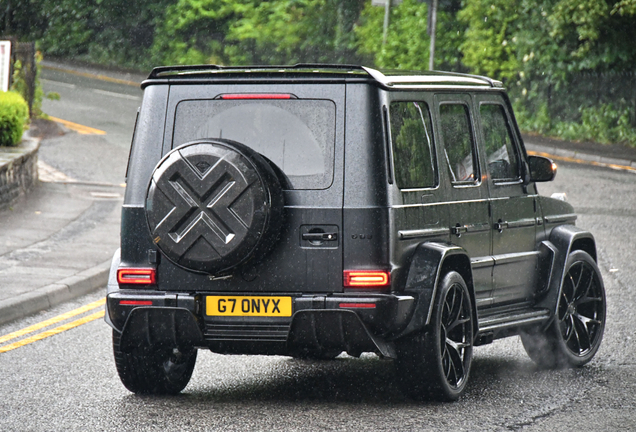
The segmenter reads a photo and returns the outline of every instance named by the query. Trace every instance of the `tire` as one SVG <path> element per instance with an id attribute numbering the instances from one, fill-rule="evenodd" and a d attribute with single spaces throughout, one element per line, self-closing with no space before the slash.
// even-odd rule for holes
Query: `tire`
<path id="1" fill-rule="evenodd" d="M 147 222 L 153 242 L 170 261 L 186 269 L 211 274 L 223 273 L 250 260 L 257 261 L 270 249 L 279 236 L 283 221 L 284 205 L 281 183 L 270 163 L 262 156 L 245 145 L 226 139 L 206 139 L 185 144 L 167 154 L 155 168 L 147 193 L 145 208 Z"/>
<path id="2" fill-rule="evenodd" d="M 397 343 L 398 357 L 396 364 L 401 386 L 405 393 L 416 400 L 429 399 L 447 401 L 457 400 L 463 393 L 468 382 L 472 360 L 474 332 L 473 323 L 473 310 L 468 289 L 464 280 L 458 272 L 451 271 L 445 275 L 439 285 L 430 324 L 425 332 L 416 333 Z"/>
<path id="3" fill-rule="evenodd" d="M 546 368 L 581 367 L 590 361 L 599 349 L 603 337 L 606 315 L 606 296 L 600 272 L 593 258 L 586 252 L 579 250 L 571 253 L 566 263 L 564 280 L 558 300 L 557 313 L 552 323 L 544 330 L 535 328 L 520 334 L 524 348 L 532 360 L 540 366 Z"/>
<path id="4" fill-rule="evenodd" d="M 197 353 L 196 349 L 186 353 L 168 351 L 142 355 L 131 354 L 121 352 L 119 348 L 120 334 L 113 330 L 113 350 L 117 371 L 122 382 L 127 389 L 136 394 L 177 394 L 185 388 L 191 377 L 196 361 Z"/>

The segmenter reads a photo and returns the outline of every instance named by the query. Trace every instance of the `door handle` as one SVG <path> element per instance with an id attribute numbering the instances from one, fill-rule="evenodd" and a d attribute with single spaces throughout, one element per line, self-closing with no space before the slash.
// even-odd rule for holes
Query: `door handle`
<path id="1" fill-rule="evenodd" d="M 502 233 L 504 229 L 508 228 L 508 222 L 502 221 L 500 218 L 494 225 L 494 229 L 498 231 L 500 233 Z"/>
<path id="2" fill-rule="evenodd" d="M 310 233 L 302 233 L 302 240 L 309 241 L 337 241 L 337 233 L 333 232 L 328 233 L 318 232 L 314 233 L 308 232 Z"/>
<path id="3" fill-rule="evenodd" d="M 463 226 L 458 223 L 458 224 L 455 225 L 457 226 L 451 227 L 451 233 L 457 236 L 457 237 L 461 237 L 462 234 L 467 232 L 468 231 L 468 227 L 467 226 Z"/>

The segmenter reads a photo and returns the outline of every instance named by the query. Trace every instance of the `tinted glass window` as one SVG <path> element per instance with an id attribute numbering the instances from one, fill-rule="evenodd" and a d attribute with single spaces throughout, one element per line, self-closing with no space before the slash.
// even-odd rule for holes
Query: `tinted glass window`
<path id="1" fill-rule="evenodd" d="M 190 141 L 207 138 L 222 138 L 234 140 L 250 147 L 266 157 L 285 173 L 293 189 L 323 189 L 329 187 L 333 178 L 333 169 L 335 129 L 335 105 L 332 101 L 322 100 L 208 100 L 186 101 L 179 103 L 176 114 L 173 141 L 173 148 Z"/>
<path id="2" fill-rule="evenodd" d="M 390 107 L 391 133 L 395 163 L 395 175 L 398 186 L 402 188 L 428 188 L 437 186 L 437 174 L 435 169 L 434 150 L 432 140 L 430 113 L 426 104 L 422 102 L 393 102 Z"/>
<path id="3" fill-rule="evenodd" d="M 503 106 L 494 104 L 488 104 L 480 106 L 480 112 L 489 172 L 490 176 L 495 180 L 514 180 L 520 178 L 519 161 L 513 142 L 512 136 Z"/>
<path id="4" fill-rule="evenodd" d="M 474 148 L 469 115 L 467 106 L 460 104 L 445 104 L 440 106 L 441 130 L 444 143 L 444 154 L 451 173 L 451 179 L 453 183 L 474 183 L 478 177 L 477 166 L 477 160 Z"/>

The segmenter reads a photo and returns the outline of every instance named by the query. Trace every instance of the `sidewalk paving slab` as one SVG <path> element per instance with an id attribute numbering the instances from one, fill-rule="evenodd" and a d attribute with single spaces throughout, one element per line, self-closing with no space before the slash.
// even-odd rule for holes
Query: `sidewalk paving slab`
<path id="1" fill-rule="evenodd" d="M 13 209 L 0 212 L 0 302 L 0 325 L 40 311 L 106 286 L 111 258 L 119 244 L 120 213 L 122 200 L 122 190 L 119 186 L 109 187 L 64 183 L 40 183 L 31 194 L 14 205 Z M 120 198 L 103 199 L 93 196 L 95 192 L 111 196 Z"/>

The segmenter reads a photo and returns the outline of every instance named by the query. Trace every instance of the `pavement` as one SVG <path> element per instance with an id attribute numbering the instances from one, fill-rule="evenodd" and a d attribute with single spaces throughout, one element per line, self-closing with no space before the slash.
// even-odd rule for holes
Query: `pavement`
<path id="1" fill-rule="evenodd" d="M 102 182 L 78 182 L 45 164 L 39 163 L 40 184 L 10 209 L 0 212 L 0 325 L 47 309 L 61 303 L 105 287 L 112 255 L 119 246 L 120 214 L 124 190 L 121 184 Z M 545 155 L 559 161 L 599 166 L 636 173 L 636 149 L 587 143 L 573 143 L 526 135 L 524 139 L 529 153 Z M 77 132 L 47 123 L 37 123 L 29 133 L 42 140 L 43 147 L 51 140 L 58 145 L 61 141 L 78 142 Z M 83 76 L 104 79 L 129 80 L 125 73 L 104 71 L 49 62 L 49 67 L 72 69 Z"/>
<path id="2" fill-rule="evenodd" d="M 119 245 L 120 215 L 124 189 L 121 184 L 102 182 L 82 182 L 74 180 L 40 161 L 39 170 L 40 182 L 34 189 L 8 209 L 0 212 L 0 325 L 47 309 L 53 306 L 102 288 L 106 285 L 111 258 Z M 44 146 L 47 141 L 77 140 L 77 133 L 68 130 L 64 135 L 45 133 L 44 137 L 38 137 Z M 30 133 L 42 132 L 39 127 L 31 127 Z"/>

